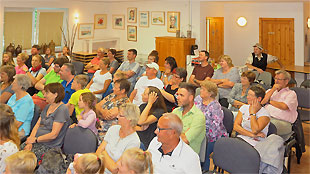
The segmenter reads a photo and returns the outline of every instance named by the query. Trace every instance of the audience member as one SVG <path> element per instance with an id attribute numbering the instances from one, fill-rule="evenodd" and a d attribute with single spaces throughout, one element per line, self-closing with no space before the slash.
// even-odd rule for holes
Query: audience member
<path id="1" fill-rule="evenodd" d="M 214 70 L 213 68 L 208 62 L 209 57 L 209 53 L 207 51 L 203 50 L 199 53 L 198 61 L 202 63 L 194 67 L 194 69 L 191 76 L 190 75 L 189 83 L 190 83 L 198 87 L 200 87 L 201 82 L 203 82 L 207 77 L 211 78 L 213 76 Z"/>
<path id="2" fill-rule="evenodd" d="M 146 64 L 147 68 L 146 69 L 146 76 L 142 76 L 137 82 L 130 96 L 130 100 L 135 104 L 139 106 L 143 103 L 142 100 L 142 94 L 147 87 L 149 86 L 153 86 L 158 88 L 159 89 L 163 89 L 164 86 L 162 81 L 156 77 L 157 72 L 159 71 L 159 65 L 153 62 L 149 64 Z"/>
<path id="3" fill-rule="evenodd" d="M 99 156 L 94 153 L 88 153 L 84 154 L 76 154 L 74 157 L 74 162 L 70 164 L 68 169 L 66 173 L 67 174 L 103 174 L 105 168 L 103 158 L 102 156 Z"/>
<path id="4" fill-rule="evenodd" d="M 15 114 L 16 119 L 16 123 L 18 128 L 20 138 L 22 138 L 29 135 L 30 131 L 31 123 L 34 113 L 34 104 L 32 99 L 30 95 L 26 92 L 29 87 L 31 86 L 31 82 L 28 76 L 23 74 L 15 75 L 15 79 L 12 84 L 12 90 L 15 92 L 8 101 L 8 103 L 7 103 L 12 109 Z"/>
<path id="5" fill-rule="evenodd" d="M 152 86 L 148 86 L 150 87 L 147 87 L 142 95 L 142 100 L 144 103 L 140 105 L 140 112 L 141 114 L 138 123 L 137 132 L 139 136 L 140 140 L 144 145 L 146 149 L 148 148 L 149 144 L 154 137 L 156 136 L 154 132 L 156 128 L 158 119 L 167 111 L 164 101 L 164 99 L 161 93 L 158 88 Z"/>
<path id="6" fill-rule="evenodd" d="M 195 90 L 195 86 L 189 83 L 184 83 L 184 82 L 180 84 L 177 94 L 178 93 L 177 99 L 178 105 L 179 107 L 173 110 L 173 114 L 174 113 L 182 120 L 183 124 L 183 131 L 181 135 L 182 140 L 187 144 L 189 144 L 192 149 L 198 154 L 200 151 L 201 144 L 206 134 L 206 122 L 205 117 L 201 110 L 196 107 L 198 106 L 194 105 Z"/>
<path id="7" fill-rule="evenodd" d="M 153 50 L 148 56 L 147 64 L 149 64 L 153 62 L 158 64 L 159 59 L 158 54 L 159 53 L 155 50 Z M 137 80 L 142 76 L 145 76 L 146 74 L 146 67 L 148 66 L 143 66 L 139 72 Z M 161 77 L 161 73 L 162 72 L 158 71 L 156 77 L 160 79 Z"/>
<path id="8" fill-rule="evenodd" d="M 99 61 L 99 66 L 100 70 L 96 71 L 93 77 L 86 87 L 87 88 L 92 92 L 94 93 L 98 100 L 100 100 L 102 99 L 102 95 L 106 92 L 112 80 L 112 74 L 108 71 L 109 63 L 110 65 L 109 59 L 105 58 Z"/>
<path id="9" fill-rule="evenodd" d="M 152 157 L 151 153 L 148 151 L 144 151 L 138 148 L 130 148 L 132 149 L 127 149 L 123 154 L 120 159 L 117 163 L 118 170 L 118 174 L 148 174 L 153 174 L 153 170 Z"/>
<path id="10" fill-rule="evenodd" d="M 250 53 L 250 54 L 246 60 L 246 66 L 251 69 L 258 71 L 260 73 L 264 72 L 266 70 L 267 64 L 271 63 L 276 62 L 280 65 L 281 68 L 283 68 L 283 66 L 279 59 L 277 57 L 264 53 L 263 54 L 263 49 L 264 50 L 262 45 L 258 43 L 257 43 L 252 47 L 254 48 L 254 52 Z"/>
<path id="11" fill-rule="evenodd" d="M 222 137 L 227 136 L 227 132 L 225 128 L 223 123 L 224 115 L 223 111 L 222 111 L 220 103 L 215 99 L 217 95 L 218 90 L 217 85 L 212 82 L 208 81 L 204 81 L 200 83 L 201 88 L 200 93 L 195 99 L 195 104 L 203 113 L 205 117 L 206 123 L 206 133 L 208 142 L 207 144 L 207 148 L 206 152 L 205 161 L 203 165 L 203 170 L 207 171 L 209 170 L 210 162 L 209 156 L 213 151 L 214 145 L 217 140 Z"/>
<path id="12" fill-rule="evenodd" d="M 48 68 L 49 68 L 54 61 L 55 59 L 55 53 L 49 48 L 51 47 L 47 47 L 45 53 L 44 59 L 45 63 L 45 67 Z"/>
<path id="13" fill-rule="evenodd" d="M 219 63 L 221 66 L 221 68 L 215 71 L 214 75 L 213 75 L 212 79 L 208 78 L 207 79 L 217 84 L 217 85 L 219 89 L 219 101 L 221 105 L 227 108 L 229 104 L 228 101 L 229 94 L 235 83 L 241 82 L 240 81 L 240 77 L 238 69 L 234 67 L 233 66 L 231 58 L 227 55 L 223 55 L 219 57 Z"/>
<path id="14" fill-rule="evenodd" d="M 119 109 L 118 120 L 119 125 L 115 125 L 109 128 L 104 138 L 104 141 L 100 145 L 96 153 L 104 156 L 104 164 L 106 168 L 106 173 L 117 173 L 117 165 L 116 163 L 120 158 L 124 151 L 130 148 L 136 147 L 140 147 L 140 141 L 138 136 L 135 130 L 139 117 L 139 109 L 136 105 L 127 103 L 122 105 Z"/>
<path id="15" fill-rule="evenodd" d="M 292 125 L 296 120 L 298 115 L 297 110 L 298 102 L 296 93 L 292 90 L 290 90 L 287 86 L 292 76 L 287 72 L 283 70 L 279 70 L 275 72 L 275 83 L 273 87 L 267 91 L 266 95 L 261 104 L 266 104 L 265 108 L 269 111 L 271 118 L 271 122 L 276 126 L 277 130 L 277 134 L 286 140 L 289 136 L 292 130 Z"/>
<path id="16" fill-rule="evenodd" d="M 14 80 L 14 76 L 16 75 L 16 72 L 14 67 L 10 65 L 5 65 L 0 67 L 0 83 L 1 81 L 0 88 L 1 86 L 0 93 L 0 103 L 4 103 L 5 104 L 14 93 L 14 92 L 12 89 L 12 85 L 11 85 Z"/>
<path id="17" fill-rule="evenodd" d="M 266 138 L 268 131 L 269 124 L 270 120 L 268 111 L 263 107 L 262 108 L 261 102 L 265 95 L 265 89 L 259 85 L 254 85 L 256 86 L 252 86 L 248 92 L 247 99 L 249 104 L 241 106 L 235 120 L 234 125 L 234 130 L 240 134 L 236 136 L 242 138 L 242 139 L 250 144 L 250 145 L 255 146 L 257 142 L 258 142 Z"/>
<path id="18" fill-rule="evenodd" d="M 22 149 L 26 150 L 30 150 L 35 153 L 40 162 L 42 155 L 52 148 L 57 148 L 62 146 L 65 134 L 70 123 L 70 119 L 68 109 L 63 103 L 62 101 L 65 95 L 64 88 L 60 83 L 50 83 L 44 87 L 44 91 L 45 91 L 44 95 L 48 104 L 42 111 L 38 120 L 36 124 L 26 142 L 22 144 Z"/>
<path id="19" fill-rule="evenodd" d="M 70 49 L 66 46 L 64 46 L 62 50 L 62 51 L 63 52 L 58 54 L 58 58 L 66 58 L 70 61 L 68 62 L 71 62 L 70 51 Z"/>
<path id="20" fill-rule="evenodd" d="M 177 93 L 179 86 L 181 82 L 186 82 L 187 71 L 183 68 L 178 67 L 175 72 L 174 72 L 171 80 L 171 84 L 168 84 L 165 88 L 160 90 L 163 96 L 164 96 L 165 102 L 167 109 L 168 112 L 172 112 L 175 107 L 176 109 L 177 105 L 177 97 L 176 93 Z"/>
<path id="21" fill-rule="evenodd" d="M 11 65 L 11 66 L 15 67 L 15 63 L 13 59 L 13 56 L 11 52 L 4 52 L 3 55 L 2 62 L 1 66 L 7 65 Z"/>
<path id="22" fill-rule="evenodd" d="M 89 77 L 89 79 L 92 79 L 93 76 L 96 71 L 100 69 L 99 66 L 99 61 L 104 58 L 104 49 L 102 48 L 98 48 L 97 53 L 97 57 L 93 58 L 85 67 L 85 68 L 87 71 L 87 73 Z"/>
<path id="23" fill-rule="evenodd" d="M 65 104 L 67 104 L 72 95 L 75 91 L 75 90 L 71 88 L 73 80 L 75 76 L 75 68 L 73 64 L 71 63 L 65 63 L 60 69 L 59 73 L 61 81 L 62 80 L 64 80 L 60 83 L 63 85 L 65 92 L 65 96 L 63 100 L 61 101 Z"/>
<path id="24" fill-rule="evenodd" d="M 28 59 L 27 59 L 25 63 L 28 68 L 32 67 L 31 66 L 33 56 L 37 55 L 40 56 L 41 60 L 41 66 L 44 67 L 45 67 L 45 62 L 44 58 L 39 55 L 40 50 L 40 46 L 38 45 L 33 45 L 31 50 L 31 54 Z"/>
<path id="25" fill-rule="evenodd" d="M 159 119 L 155 133 L 156 133 L 157 137 L 154 137 L 149 146 L 148 150 L 152 155 L 152 161 L 154 168 L 154 173 L 167 173 L 171 174 L 182 173 L 193 173 L 198 174 L 202 173 L 201 171 L 200 162 L 198 154 L 194 152 L 192 148 L 187 145 L 180 137 L 182 133 L 183 125 L 181 119 L 177 115 L 170 113 L 166 113 Z"/>
<path id="26" fill-rule="evenodd" d="M 110 62 L 109 71 L 113 76 L 119 67 L 119 63 L 115 58 L 116 54 L 116 50 L 114 49 L 109 49 L 107 55 Z"/>
<path id="27" fill-rule="evenodd" d="M 170 80 L 172 79 L 173 73 L 177 67 L 177 65 L 176 61 L 174 57 L 173 57 L 170 56 L 165 59 L 165 63 L 164 65 L 165 69 L 162 76 L 161 75 L 161 80 L 162 80 L 165 86 L 168 86 L 166 85 L 170 84 Z"/>
<path id="28" fill-rule="evenodd" d="M 29 68 L 29 71 L 26 71 L 26 75 L 30 78 L 32 85 L 32 87 L 28 89 L 28 91 L 27 92 L 32 96 L 40 91 L 34 88 L 36 87 L 34 87 L 38 81 L 40 81 L 47 73 L 46 74 L 46 69 L 42 67 L 41 62 L 41 57 L 38 55 L 36 55 L 32 57 L 32 61 L 31 63 L 32 67 Z"/>
<path id="29" fill-rule="evenodd" d="M 16 74 L 26 74 L 27 70 L 28 72 L 28 68 L 25 64 L 25 62 L 28 58 L 28 55 L 25 53 L 22 53 L 18 54 L 18 55 L 16 59 L 16 62 L 17 66 L 15 66 Z"/>
<path id="30" fill-rule="evenodd" d="M 37 159 L 34 153 L 30 151 L 27 151 L 23 150 L 18 152 L 6 158 L 5 162 L 6 164 L 5 174 L 33 174 L 35 169 L 37 165 Z"/>
<path id="31" fill-rule="evenodd" d="M 0 108 L 0 157 L 0 173 L 3 173 L 6 167 L 5 163 L 5 159 L 11 155 L 19 151 L 20 139 L 18 135 L 18 129 L 17 127 L 15 118 L 14 113 L 11 108 L 8 105 L 0 103 Z"/>

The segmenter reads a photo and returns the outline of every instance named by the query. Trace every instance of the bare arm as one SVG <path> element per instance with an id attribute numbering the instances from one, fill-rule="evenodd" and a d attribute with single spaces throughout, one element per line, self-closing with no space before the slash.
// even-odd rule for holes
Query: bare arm
<path id="1" fill-rule="evenodd" d="M 195 82 L 198 80 L 194 81 L 195 79 L 195 75 L 191 75 L 189 79 L 189 83 L 190 83 L 196 86 L 200 86 L 201 85 Z"/>
<path id="2" fill-rule="evenodd" d="M 66 105 L 68 108 L 70 117 L 73 113 L 74 109 L 75 108 L 73 104 L 70 104 L 69 101 Z"/>
<path id="3" fill-rule="evenodd" d="M 53 57 L 48 61 L 50 62 L 44 63 L 48 66 L 49 66 L 53 63 L 54 59 L 54 57 Z"/>
<path id="4" fill-rule="evenodd" d="M 101 94 L 105 93 L 109 86 L 111 82 L 111 79 L 109 79 L 105 81 L 103 89 L 96 91 L 92 92 L 95 94 Z"/>
<path id="5" fill-rule="evenodd" d="M 255 137 L 255 134 L 245 129 L 241 126 L 242 120 L 242 114 L 239 110 L 238 113 L 234 122 L 234 125 L 233 130 L 239 133 L 239 134 L 251 137 Z"/>
<path id="6" fill-rule="evenodd" d="M 281 69 L 285 69 L 285 67 L 280 60 L 279 58 L 277 61 L 277 63 L 280 65 Z"/>
<path id="7" fill-rule="evenodd" d="M 260 73 L 265 72 L 263 70 L 252 65 L 248 63 L 246 63 L 246 66 L 250 69 L 256 70 Z"/>
<path id="8" fill-rule="evenodd" d="M 104 165 L 107 169 L 113 173 L 117 173 L 118 169 L 117 164 L 118 163 L 114 161 L 109 155 L 105 149 L 101 154 L 104 156 L 104 160 L 102 161 L 104 161 Z"/>
<path id="9" fill-rule="evenodd" d="M 129 98 L 130 101 L 132 102 L 135 97 L 137 93 L 137 89 L 134 89 L 131 94 Z"/>
<path id="10" fill-rule="evenodd" d="M 89 82 L 85 88 L 89 89 L 90 87 L 93 83 L 93 81 L 94 77 L 93 77 L 90 82 Z"/>
<path id="11" fill-rule="evenodd" d="M 52 132 L 51 130 L 51 132 L 44 135 L 38 137 L 37 140 L 39 142 L 48 142 L 55 139 L 55 137 L 56 139 L 60 131 L 64 124 L 65 123 L 53 122 Z"/>
<path id="12" fill-rule="evenodd" d="M 167 92 L 163 89 L 159 90 L 161 91 L 161 93 L 164 97 L 165 98 L 170 102 L 173 103 L 177 102 L 175 101 L 175 97 L 171 94 Z"/>
<path id="13" fill-rule="evenodd" d="M 35 87 L 36 89 L 41 91 L 44 90 L 46 80 L 43 78 L 35 84 Z"/>
<path id="14" fill-rule="evenodd" d="M 18 128 L 24 123 L 16 120 L 16 124 Z"/>
<path id="15" fill-rule="evenodd" d="M 8 92 L 3 92 L 0 97 L 0 103 L 1 103 L 5 104 L 13 94 Z"/>
<path id="16" fill-rule="evenodd" d="M 114 67 L 110 67 L 109 73 L 110 71 L 111 75 L 115 70 L 115 68 Z"/>

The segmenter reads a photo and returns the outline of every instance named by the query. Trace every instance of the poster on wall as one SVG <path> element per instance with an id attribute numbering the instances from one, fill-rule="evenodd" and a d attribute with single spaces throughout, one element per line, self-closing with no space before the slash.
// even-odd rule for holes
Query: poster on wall
<path id="1" fill-rule="evenodd" d="M 95 14 L 94 17 L 94 28 L 97 29 L 106 29 L 107 25 L 107 14 Z"/>
<path id="2" fill-rule="evenodd" d="M 78 39 L 86 39 L 93 38 L 94 36 L 94 24 L 92 23 L 80 23 L 78 27 Z"/>
<path id="3" fill-rule="evenodd" d="M 132 41 L 136 42 L 137 40 L 137 26 L 128 25 L 127 28 L 127 39 L 128 41 Z"/>
<path id="4" fill-rule="evenodd" d="M 133 7 L 129 7 L 128 9 L 127 7 L 127 19 L 128 23 L 136 23 L 137 21 L 137 8 Z"/>
<path id="5" fill-rule="evenodd" d="M 142 27 L 149 27 L 149 12 L 147 11 L 140 11 L 139 14 L 139 26 Z"/>
<path id="6" fill-rule="evenodd" d="M 151 19 L 152 25 L 165 25 L 165 12 L 163 11 L 153 11 L 151 14 Z"/>
<path id="7" fill-rule="evenodd" d="M 176 30 L 180 30 L 180 12 L 167 12 L 167 31 L 169 32 L 176 33 Z"/>
<path id="8" fill-rule="evenodd" d="M 125 27 L 124 28 L 125 24 L 125 16 L 123 15 L 112 15 L 112 25 L 113 29 L 124 29 Z"/>

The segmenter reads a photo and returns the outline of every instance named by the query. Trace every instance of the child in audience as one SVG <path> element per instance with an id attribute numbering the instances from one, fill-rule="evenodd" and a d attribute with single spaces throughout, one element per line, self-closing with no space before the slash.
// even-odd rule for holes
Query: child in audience
<path id="1" fill-rule="evenodd" d="M 76 126 L 80 126 L 84 128 L 88 128 L 93 131 L 97 136 L 98 132 L 98 131 L 96 127 L 96 121 L 97 121 L 96 117 L 95 108 L 97 99 L 96 98 L 94 94 L 90 92 L 85 92 L 87 93 L 82 93 L 80 96 L 78 103 L 79 108 L 84 109 L 84 111 L 82 111 L 80 115 L 77 115 L 78 124 L 75 123 L 70 126 L 70 128 L 74 128 Z"/>
<path id="2" fill-rule="evenodd" d="M 103 174 L 105 169 L 104 162 L 102 156 L 98 156 L 94 153 L 87 153 L 85 154 L 76 154 L 74 157 L 74 162 L 69 165 L 68 169 L 66 174 Z"/>
<path id="3" fill-rule="evenodd" d="M 34 171 L 37 165 L 37 159 L 34 153 L 30 151 L 28 151 L 22 150 L 10 156 L 5 159 L 6 165 L 5 174 L 20 174 L 25 173 L 29 174 L 34 173 Z"/>
<path id="4" fill-rule="evenodd" d="M 11 65 L 11 66 L 15 67 L 15 63 L 13 59 L 12 53 L 10 52 L 5 52 L 4 54 L 3 52 L 2 65 L 1 66 L 7 65 Z"/>

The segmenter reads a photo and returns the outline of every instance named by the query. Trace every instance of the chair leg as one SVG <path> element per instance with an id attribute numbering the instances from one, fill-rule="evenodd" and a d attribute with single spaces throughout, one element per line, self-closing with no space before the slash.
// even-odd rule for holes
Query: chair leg
<path id="1" fill-rule="evenodd" d="M 297 160 L 297 164 L 300 164 L 300 160 L 302 155 L 301 149 L 298 143 L 295 144 L 296 154 Z"/>

